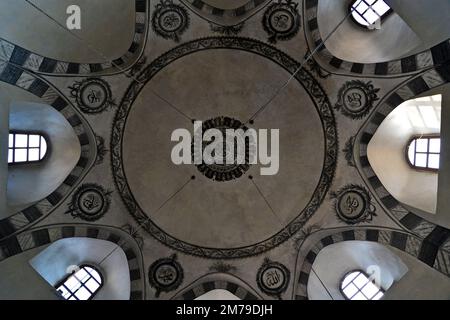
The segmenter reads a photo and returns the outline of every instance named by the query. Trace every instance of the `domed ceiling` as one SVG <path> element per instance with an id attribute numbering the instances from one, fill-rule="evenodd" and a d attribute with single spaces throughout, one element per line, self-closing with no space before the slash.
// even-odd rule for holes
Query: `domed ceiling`
<path id="1" fill-rule="evenodd" d="M 367 159 L 367 145 L 377 128 L 388 114 L 403 101 L 424 93 L 449 81 L 450 44 L 448 40 L 415 56 L 376 64 L 364 64 L 335 58 L 320 41 L 317 19 L 318 0 L 243 1 L 133 0 L 131 7 L 118 1 L 109 2 L 98 19 L 92 13 L 100 4 L 81 4 L 85 29 L 64 32 L 53 39 L 47 38 L 64 20 L 59 13 L 70 1 L 48 4 L 35 0 L 35 7 L 26 7 L 27 15 L 41 18 L 35 29 L 13 34 L 2 31 L 0 46 L 0 88 L 6 89 L 14 100 L 37 101 L 52 106 L 67 119 L 80 140 L 81 154 L 79 162 L 60 187 L 25 209 L 0 220 L 1 261 L 65 237 L 90 237 L 113 241 L 123 248 L 130 262 L 131 299 L 194 298 L 204 292 L 215 289 L 226 289 L 241 298 L 307 299 L 307 278 L 315 257 L 322 247 L 338 242 L 356 240 L 373 241 L 405 252 L 434 271 L 450 276 L 450 230 L 433 224 L 405 208 L 383 188 Z M 170 138 L 176 129 L 186 129 L 194 136 L 194 124 L 200 120 L 205 128 L 269 131 L 269 155 L 277 156 L 275 146 L 270 144 L 270 135 L 279 132 L 278 167 L 274 175 L 261 175 L 264 163 L 175 164 L 171 156 L 177 142 Z M 125 20 L 122 28 L 117 28 L 116 18 Z M 56 19 L 42 17 L 43 11 Z"/>

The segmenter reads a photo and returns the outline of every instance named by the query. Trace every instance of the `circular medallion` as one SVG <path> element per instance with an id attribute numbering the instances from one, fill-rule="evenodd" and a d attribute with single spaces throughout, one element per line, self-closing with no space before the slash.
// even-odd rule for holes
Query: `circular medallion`
<path id="1" fill-rule="evenodd" d="M 263 26 L 265 30 L 269 35 L 269 42 L 275 43 L 279 40 L 288 40 L 294 37 L 298 32 L 300 28 L 300 16 L 297 9 L 299 3 L 296 3 L 291 0 L 279 0 L 279 1 L 270 5 L 266 10 L 263 17 Z"/>
<path id="2" fill-rule="evenodd" d="M 235 163 L 209 164 L 200 162 L 198 166 L 192 163 L 192 139 L 198 129 L 190 119 L 210 119 L 202 122 L 202 128 L 217 128 L 221 133 L 228 128 L 242 128 L 243 119 L 249 120 L 256 110 L 254 102 L 265 88 L 264 81 L 279 82 L 284 76 L 280 70 L 296 71 L 300 63 L 273 47 L 252 39 L 229 37 L 211 37 L 191 41 L 172 49 L 155 60 L 139 74 L 139 80 L 132 83 L 116 114 L 113 125 L 110 151 L 113 176 L 119 192 L 130 214 L 138 221 L 147 221 L 142 227 L 159 241 L 172 248 L 191 255 L 217 259 L 246 257 L 262 253 L 281 244 L 298 231 L 320 206 L 334 177 L 338 147 L 336 126 L 331 105 L 320 84 L 304 69 L 297 73 L 287 99 L 280 99 L 277 106 L 260 114 L 250 129 L 265 133 L 266 152 L 270 153 L 273 128 L 280 132 L 280 172 L 267 177 L 261 173 L 262 163 L 259 156 L 257 164 L 241 167 L 237 175 L 225 176 L 240 166 Z M 178 75 L 171 99 L 180 111 L 144 103 L 151 96 L 155 86 L 167 86 L 174 79 L 173 75 L 177 67 L 175 61 L 187 67 Z M 221 77 L 198 79 L 198 63 L 204 63 L 206 75 L 214 73 L 217 63 L 230 66 L 222 71 Z M 270 207 L 261 197 L 261 192 L 271 196 L 269 201 L 277 205 L 277 215 L 283 223 L 276 221 Z M 169 203 L 155 215 L 153 208 L 155 203 L 162 203 L 174 194 L 174 190 L 179 190 Z M 220 158 L 236 160 L 229 148 L 219 148 Z M 172 156 L 175 147 L 182 151 L 182 163 L 174 164 Z M 178 142 L 170 140 L 176 129 L 181 129 L 183 136 Z M 265 80 L 258 83 L 248 82 L 248 72 Z M 201 168 L 205 171 L 198 179 L 192 179 Z M 308 184 L 299 183 L 307 174 L 310 178 Z M 253 179 L 236 178 L 239 174 L 248 176 L 252 175 Z M 312 152 L 303 152 L 311 144 L 315 146 Z M 206 107 L 206 102 L 213 102 L 215 107 Z M 209 145 L 201 143 L 201 151 Z M 245 149 L 245 155 L 251 155 L 250 150 Z M 215 182 L 231 179 L 228 183 Z M 206 85 L 209 89 L 207 94 L 203 89 Z M 238 60 L 244 67 L 235 65 Z M 211 179 L 205 178 L 208 171 Z M 180 117 L 181 112 L 189 116 Z M 295 170 L 283 171 L 291 167 Z M 244 234 L 236 238 L 235 234 Z"/>
<path id="3" fill-rule="evenodd" d="M 369 113 L 371 108 L 373 107 L 373 103 L 378 100 L 377 93 L 380 89 L 375 89 L 371 82 L 364 83 L 364 82 L 357 80 L 347 82 L 339 91 L 338 96 L 338 101 L 335 106 L 335 110 L 340 110 L 342 114 L 353 119 L 359 119 L 363 117 Z"/>
<path id="4" fill-rule="evenodd" d="M 183 270 L 181 266 L 176 260 L 176 255 L 169 258 L 163 258 L 156 261 L 150 266 L 149 271 L 149 279 L 150 285 L 156 289 L 156 297 L 158 297 L 161 292 L 168 292 L 177 289 L 182 282 L 184 277 Z"/>
<path id="5" fill-rule="evenodd" d="M 348 185 L 335 193 L 331 193 L 331 197 L 336 198 L 335 209 L 337 214 L 340 219 L 350 224 L 353 224 L 366 221 L 371 221 L 373 216 L 375 216 L 375 207 L 371 203 L 371 198 L 367 190 L 363 187 L 355 185 Z"/>
<path id="6" fill-rule="evenodd" d="M 290 272 L 285 266 L 280 263 L 271 261 L 267 259 L 265 261 L 258 271 L 257 276 L 257 282 L 260 289 L 265 293 L 269 295 L 279 296 L 286 290 L 289 283 L 290 276 Z"/>
<path id="7" fill-rule="evenodd" d="M 171 39 L 177 42 L 181 41 L 180 40 L 180 36 L 188 29 L 190 19 L 187 11 L 184 7 L 180 5 L 174 4 L 172 0 L 161 0 L 159 4 L 155 8 L 152 18 L 152 25 L 153 29 L 157 34 L 165 39 Z"/>
<path id="8" fill-rule="evenodd" d="M 79 82 L 75 82 L 74 86 L 69 87 L 71 90 L 71 96 L 76 99 L 77 104 L 83 113 L 93 114 L 102 112 L 115 104 L 111 97 L 112 97 L 111 90 L 109 84 L 105 81 L 101 79 L 95 78 L 90 78 Z"/>
<path id="9" fill-rule="evenodd" d="M 223 146 L 217 149 L 218 154 L 212 153 L 212 157 L 218 157 L 220 161 L 215 161 L 212 159 L 206 163 L 204 158 L 202 163 L 196 165 L 199 171 L 208 178 L 215 181 L 228 181 L 242 177 L 250 168 L 249 161 L 251 157 L 250 151 L 255 150 L 254 140 L 246 139 L 245 134 L 249 129 L 239 121 L 230 117 L 217 117 L 203 122 L 201 132 L 194 133 L 202 136 L 202 146 L 201 151 L 203 156 L 205 148 L 213 143 L 214 140 L 206 141 L 203 138 L 203 134 L 210 129 L 216 129 L 220 131 L 222 137 L 224 137 L 222 142 Z M 225 140 L 227 129 L 235 130 L 235 135 L 231 144 Z M 195 161 L 195 151 L 194 142 L 192 145 L 192 154 Z"/>
<path id="10" fill-rule="evenodd" d="M 100 219 L 108 210 L 110 205 L 110 201 L 109 197 L 111 192 L 107 192 L 103 187 L 95 184 L 84 184 L 77 190 L 73 196 L 72 201 L 69 205 L 69 210 L 65 213 L 70 213 L 74 217 L 78 217 L 84 220 L 89 221 L 94 221 Z"/>

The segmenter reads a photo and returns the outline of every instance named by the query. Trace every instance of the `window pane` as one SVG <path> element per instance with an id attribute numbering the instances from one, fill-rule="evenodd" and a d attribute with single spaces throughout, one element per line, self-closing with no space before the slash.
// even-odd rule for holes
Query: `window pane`
<path id="1" fill-rule="evenodd" d="M 352 300 L 369 300 L 360 292 L 359 292 L 352 298 L 350 299 Z"/>
<path id="2" fill-rule="evenodd" d="M 29 138 L 29 145 L 27 146 L 32 147 L 39 147 L 40 136 L 38 135 L 30 135 Z"/>
<path id="3" fill-rule="evenodd" d="M 8 163 L 12 163 L 13 161 L 13 149 L 9 149 L 8 152 Z"/>
<path id="4" fill-rule="evenodd" d="M 15 137 L 15 147 L 27 147 L 28 140 L 28 135 L 24 134 L 16 134 Z"/>
<path id="5" fill-rule="evenodd" d="M 14 142 L 14 134 L 9 134 L 9 145 L 8 143 L 9 148 L 12 148 L 14 143 L 13 140 Z"/>
<path id="6" fill-rule="evenodd" d="M 372 5 L 372 8 L 381 16 L 387 12 L 390 8 L 384 1 L 380 0 L 381 1 L 378 1 Z"/>
<path id="7" fill-rule="evenodd" d="M 360 275 L 353 280 L 353 282 L 358 288 L 362 288 L 369 280 L 365 275 L 361 273 Z"/>
<path id="8" fill-rule="evenodd" d="M 358 288 L 353 284 L 349 284 L 343 291 L 346 297 L 349 299 L 357 292 L 358 292 Z"/>
<path id="9" fill-rule="evenodd" d="M 40 156 L 39 152 L 39 148 L 32 148 L 34 149 L 29 149 L 28 157 L 28 161 L 36 161 L 40 160 L 39 156 Z"/>
<path id="10" fill-rule="evenodd" d="M 429 144 L 430 142 L 429 150 L 430 152 L 435 153 L 439 153 L 440 151 L 440 138 L 431 138 Z"/>
<path id="11" fill-rule="evenodd" d="M 57 289 L 64 298 L 66 299 L 72 294 L 63 286 L 61 286 Z"/>
<path id="12" fill-rule="evenodd" d="M 342 288 L 344 288 L 353 280 L 355 280 L 353 279 L 361 273 L 359 272 L 353 272 L 349 274 L 345 277 L 345 278 L 342 283 Z"/>
<path id="13" fill-rule="evenodd" d="M 380 18 L 373 10 L 369 9 L 369 10 L 365 12 L 364 17 L 369 23 L 370 24 L 374 23 L 375 22 Z"/>
<path id="14" fill-rule="evenodd" d="M 91 279 L 87 281 L 85 285 L 91 292 L 95 293 L 96 291 L 100 286 L 92 277 Z"/>
<path id="15" fill-rule="evenodd" d="M 361 14 L 363 14 L 368 8 L 369 7 L 365 4 L 364 0 L 363 2 L 362 0 L 358 6 L 356 6 L 356 11 L 357 11 Z M 355 4 L 359 3 L 357 2 L 359 1 L 355 2 Z"/>
<path id="16" fill-rule="evenodd" d="M 382 298 L 384 294 L 382 294 L 384 293 L 380 291 L 376 296 L 371 299 L 374 300 L 378 300 Z"/>
<path id="17" fill-rule="evenodd" d="M 371 282 L 370 282 L 361 290 L 366 297 L 370 299 L 378 293 L 379 289 L 377 286 L 376 286 Z"/>
<path id="18" fill-rule="evenodd" d="M 416 152 L 427 152 L 428 144 L 428 139 L 417 139 L 416 142 Z"/>
<path id="19" fill-rule="evenodd" d="M 86 288 L 82 287 L 75 293 L 75 296 L 80 300 L 88 300 L 91 296 L 91 294 Z"/>
<path id="20" fill-rule="evenodd" d="M 427 155 L 428 154 L 416 154 L 416 159 L 415 166 L 420 167 L 426 168 L 424 167 L 426 167 Z"/>
<path id="21" fill-rule="evenodd" d="M 27 149 L 15 149 L 15 162 L 26 162 L 27 160 Z"/>
<path id="22" fill-rule="evenodd" d="M 42 136 L 41 138 L 41 149 L 40 160 L 43 159 L 47 151 L 47 145 L 46 141 Z"/>
<path id="23" fill-rule="evenodd" d="M 355 20 L 360 24 L 364 26 L 368 26 L 368 23 L 363 19 L 365 18 L 361 18 L 363 17 L 355 11 L 351 13 L 353 14 L 352 15 Z"/>
<path id="24" fill-rule="evenodd" d="M 80 281 L 84 283 L 90 276 L 89 275 L 85 270 L 86 269 L 82 268 L 80 270 L 75 273 L 75 275 Z"/>
<path id="25" fill-rule="evenodd" d="M 414 165 L 415 146 L 415 141 L 411 141 L 413 142 L 409 145 L 408 150 L 408 158 L 410 162 L 410 163 Z"/>
<path id="26" fill-rule="evenodd" d="M 434 169 L 439 169 L 439 162 L 440 156 L 437 154 L 430 154 L 429 156 L 428 163 L 428 167 Z"/>
<path id="27" fill-rule="evenodd" d="M 65 286 L 70 290 L 73 292 L 77 290 L 81 285 L 80 283 L 75 277 L 71 276 L 71 278 L 70 276 L 66 282 L 65 281 Z"/>

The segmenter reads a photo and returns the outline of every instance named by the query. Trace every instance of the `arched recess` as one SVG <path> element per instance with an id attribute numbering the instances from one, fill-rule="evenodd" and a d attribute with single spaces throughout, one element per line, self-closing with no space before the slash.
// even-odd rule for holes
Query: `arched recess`
<path id="1" fill-rule="evenodd" d="M 130 283 L 129 299 L 134 300 L 145 299 L 145 273 L 141 253 L 137 242 L 128 234 L 121 230 L 109 227 L 76 224 L 78 225 L 57 225 L 29 230 L 4 240 L 0 241 L 0 269 L 4 266 L 3 262 L 8 262 L 9 259 L 14 259 L 27 252 L 31 252 L 29 259 L 33 257 L 51 244 L 63 239 L 63 240 L 78 238 L 103 240 L 114 244 L 120 247 L 126 257 Z M 8 273 L 9 277 L 14 280 L 15 272 Z M 32 272 L 36 272 L 29 266 L 23 268 Z M 5 276 L 2 281 L 6 281 L 10 279 Z M 62 254 L 55 250 L 54 254 Z M 75 260 L 80 258 L 74 257 Z M 66 244 L 62 242 L 59 244 Z"/>
<path id="2" fill-rule="evenodd" d="M 405 227 L 429 242 L 438 247 L 445 243 L 450 236 L 450 231 L 447 226 L 436 225 L 436 223 L 432 222 L 429 216 L 423 215 L 410 207 L 406 207 L 391 195 L 385 188 L 373 169 L 368 157 L 368 145 L 380 125 L 391 112 L 405 101 L 426 93 L 447 83 L 450 82 L 450 62 L 437 68 L 431 69 L 414 78 L 407 81 L 385 97 L 373 112 L 355 139 L 354 156 L 357 167 L 366 183 L 372 190 L 375 196 L 391 215 Z"/>
<path id="3" fill-rule="evenodd" d="M 300 300 L 304 300 L 308 299 L 308 284 L 312 271 L 312 267 L 320 251 L 328 246 L 345 241 L 363 241 L 374 242 L 387 247 L 404 252 L 413 258 L 418 262 L 425 264 L 446 276 L 450 278 L 450 251 L 444 248 L 434 247 L 426 240 L 421 239 L 415 235 L 398 230 L 362 228 L 351 230 L 328 232 L 328 236 L 323 233 L 316 236 L 307 247 L 302 248 L 304 254 L 300 256 L 297 265 L 297 273 L 296 277 L 297 281 L 295 291 L 295 299 Z"/>
<path id="4" fill-rule="evenodd" d="M 2 29 L 11 31 L 10 26 L 16 22 L 9 19 L 20 15 L 34 17 L 45 22 L 48 27 L 57 28 L 46 30 L 41 38 L 36 36 L 36 30 L 28 31 L 26 25 L 19 27 L 17 31 L 21 40 L 19 45 L 0 37 L 0 59 L 18 67 L 41 74 L 76 75 L 90 75 L 94 74 L 101 75 L 118 72 L 128 68 L 138 60 L 142 53 L 146 43 L 149 15 L 149 9 L 148 0 L 134 0 L 124 3 L 120 0 L 114 0 L 113 8 L 119 8 L 118 12 L 123 15 L 128 9 L 133 16 L 133 20 L 130 25 L 131 31 L 129 36 L 123 38 L 131 38 L 131 43 L 126 44 L 126 52 L 121 52 L 114 58 L 105 58 L 110 50 L 104 49 L 100 50 L 94 40 L 84 40 L 90 37 L 81 37 L 85 43 L 80 43 L 80 40 L 70 36 L 68 30 L 61 30 L 57 24 L 52 22 L 46 16 L 27 4 L 15 3 L 12 7 L 10 3 L 6 4 L 8 10 L 1 10 L 5 15 L 9 13 L 11 17 L 5 16 L 0 24 L 6 26 Z M 103 3 L 89 3 L 94 8 L 86 9 L 80 3 L 82 28 L 93 29 L 102 29 L 98 24 L 98 12 L 107 5 Z M 64 19 L 61 23 L 65 25 L 66 9 L 69 5 L 77 5 L 77 1 L 67 1 L 66 5 L 47 7 L 44 1 L 35 2 L 38 7 L 45 7 L 45 11 L 51 16 L 59 16 L 63 13 Z M 66 36 L 75 41 L 61 50 L 65 53 L 63 58 L 58 58 L 58 54 L 49 52 L 49 48 L 56 48 L 54 43 L 58 43 L 58 36 L 62 42 Z M 74 50 L 68 50 L 69 47 L 84 46 L 86 52 L 94 59 L 90 61 L 86 58 L 81 61 L 75 55 L 72 59 Z M 91 34 L 104 38 L 107 47 L 110 38 L 117 35 L 111 34 L 108 26 L 103 26 L 104 31 Z M 25 48 L 25 43 L 34 43 L 40 54 L 29 48 Z M 55 34 L 53 38 L 44 37 L 46 33 Z M 117 19 L 112 18 L 112 22 L 107 23 L 114 23 Z M 104 23 L 108 21 L 105 15 Z"/>
<path id="5" fill-rule="evenodd" d="M 441 108 L 442 95 L 427 96 L 426 98 L 407 100 L 392 111 L 380 125 L 369 143 L 367 148 L 368 158 L 372 168 L 387 191 L 396 199 L 407 206 L 421 210 L 431 215 L 436 214 L 438 185 L 438 177 L 439 173 L 428 170 L 422 170 L 412 167 L 407 155 L 407 150 L 412 138 L 433 135 L 440 136 Z"/>
<path id="6" fill-rule="evenodd" d="M 353 34 L 349 35 L 349 31 L 344 28 L 340 29 L 343 34 L 339 35 L 339 29 L 337 34 L 335 34 L 321 46 L 322 41 L 330 33 L 325 28 L 321 28 L 321 20 L 325 22 L 332 29 L 347 15 L 342 11 L 350 5 L 350 1 L 318 0 L 304 0 L 305 29 L 309 31 L 306 35 L 311 52 L 318 48 L 315 59 L 331 71 L 347 73 L 358 75 L 390 76 L 395 75 L 413 73 L 434 66 L 438 66 L 444 64 L 449 60 L 450 54 L 450 41 L 448 36 L 442 35 L 442 39 L 440 43 L 425 44 L 402 54 L 398 53 L 392 56 L 386 56 L 394 50 L 380 50 L 380 47 L 375 45 L 373 52 L 377 52 L 378 56 L 376 58 L 372 52 L 366 53 L 366 60 L 358 60 L 357 57 L 362 57 L 361 50 L 366 50 L 367 45 L 362 49 L 355 48 L 356 43 L 366 43 L 366 41 L 355 41 L 355 37 Z M 336 43 L 335 48 L 346 48 L 341 50 L 351 49 L 352 56 L 338 55 L 330 50 L 329 44 L 332 38 Z M 343 26 L 354 30 L 354 26 L 351 25 L 352 21 L 349 17 Z M 320 19 L 319 11 L 320 6 L 327 9 L 322 15 L 328 19 Z M 404 46 L 399 46 L 397 42 L 393 38 L 392 45 L 403 50 Z M 366 33 L 371 31 L 356 29 L 361 37 Z M 378 40 L 383 42 L 382 49 L 386 46 L 386 39 L 382 37 Z M 394 25 L 395 32 L 389 32 L 395 35 L 399 33 Z M 398 20 L 394 14 L 393 25 Z M 348 45 L 342 44 L 346 41 L 352 41 Z M 332 22 L 329 17 L 338 20 Z M 340 17 L 336 15 L 335 11 L 340 13 Z M 393 20 L 389 16 L 386 20 Z M 340 7 L 335 10 L 335 6 Z M 407 25 L 403 28 L 409 28 Z"/>
<path id="7" fill-rule="evenodd" d="M 0 65 L 0 80 L 5 89 L 9 90 L 8 95 L 19 97 L 15 100 L 21 100 L 32 101 L 50 106 L 60 113 L 67 121 L 71 126 L 76 134 L 78 140 L 81 147 L 81 155 L 75 167 L 66 178 L 51 194 L 14 214 L 8 217 L 0 220 L 0 240 L 5 238 L 17 232 L 44 217 L 60 204 L 69 193 L 81 180 L 94 163 L 96 155 L 96 146 L 95 137 L 90 127 L 81 117 L 79 113 L 67 99 L 56 89 L 51 84 L 35 75 L 13 65 L 4 63 Z"/>
<path id="8" fill-rule="evenodd" d="M 81 146 L 76 134 L 68 121 L 56 110 L 48 105 L 25 102 L 14 102 L 10 105 L 9 126 L 10 131 L 23 132 L 31 132 L 38 133 L 46 138 L 48 146 L 48 150 L 45 159 L 40 162 L 20 165 L 10 165 L 8 172 L 8 184 L 7 188 L 8 210 L 6 214 L 0 214 L 0 219 L 28 207 L 32 204 L 48 196 L 59 187 L 75 167 L 79 160 L 81 155 Z"/>
<path id="9" fill-rule="evenodd" d="M 69 275 L 67 271 L 72 271 L 74 267 L 79 267 L 86 264 L 92 266 L 97 269 L 103 280 L 101 288 L 92 300 L 128 300 L 130 296 L 130 285 L 129 268 L 126 256 L 123 250 L 117 244 L 105 240 L 77 237 L 72 238 L 61 239 L 54 242 L 31 259 L 29 262 L 33 268 L 51 287 L 55 288 L 64 279 Z"/>
<path id="10" fill-rule="evenodd" d="M 203 18 L 215 24 L 223 26 L 232 26 L 240 24 L 255 14 L 272 1 L 268 0 L 195 0 L 181 0 L 184 4 L 194 12 Z"/>
<path id="11" fill-rule="evenodd" d="M 174 295 L 171 299 L 178 300 L 193 300 L 205 294 L 214 290 L 226 290 L 231 294 L 242 300 L 258 300 L 262 298 L 254 290 L 240 279 L 232 275 L 221 273 L 212 273 L 214 274 L 209 274 L 198 279 L 184 288 Z"/>

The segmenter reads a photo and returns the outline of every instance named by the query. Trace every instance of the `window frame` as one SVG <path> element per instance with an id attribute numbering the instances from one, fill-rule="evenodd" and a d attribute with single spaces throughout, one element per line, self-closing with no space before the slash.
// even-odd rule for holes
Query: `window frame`
<path id="1" fill-rule="evenodd" d="M 406 145 L 405 152 L 405 157 L 408 164 L 413 170 L 421 171 L 426 172 L 438 173 L 439 169 L 431 168 L 428 167 L 428 155 L 431 154 L 439 154 L 440 157 L 440 152 L 438 153 L 430 153 L 429 150 L 429 143 L 428 143 L 426 152 L 419 152 L 417 153 L 427 154 L 427 167 L 420 167 L 415 165 L 410 161 L 408 152 L 411 144 L 414 140 L 421 139 L 432 139 L 441 138 L 440 134 L 427 134 L 423 135 L 415 135 L 411 137 L 408 141 Z M 418 152 L 414 150 L 415 154 Z"/>
<path id="2" fill-rule="evenodd" d="M 369 31 L 373 31 L 377 29 L 373 28 L 369 28 L 370 24 L 366 26 L 367 25 L 363 25 L 354 18 L 352 10 L 355 3 L 362 1 L 366 3 L 367 6 L 367 2 L 364 1 L 366 0 L 352 0 L 349 5 L 349 7 L 348 11 L 352 20 L 355 24 L 361 28 L 365 29 Z M 389 10 L 380 17 L 380 21 L 382 22 L 390 15 L 394 12 L 392 8 L 389 9 Z"/>
<path id="3" fill-rule="evenodd" d="M 36 149 L 36 147 L 28 147 L 29 139 L 29 135 L 38 135 L 42 137 L 46 142 L 47 148 L 46 152 L 43 158 L 39 160 L 29 160 L 21 162 L 8 162 L 8 166 L 17 166 L 24 165 L 37 164 L 46 161 L 49 156 L 51 152 L 51 144 L 50 146 L 48 135 L 40 131 L 28 130 L 10 130 L 8 136 L 8 159 L 9 157 L 9 150 L 11 149 L 9 146 L 9 135 L 14 134 L 13 150 L 18 149 Z M 24 135 L 28 135 L 27 147 L 20 147 L 16 148 L 15 143 L 15 134 Z M 39 151 L 41 150 L 41 146 L 39 146 Z M 27 160 L 28 158 L 28 151 L 27 153 Z M 13 153 L 13 159 L 14 157 L 14 151 Z"/>
<path id="4" fill-rule="evenodd" d="M 348 296 L 344 293 L 344 289 L 343 284 L 345 280 L 349 275 L 353 273 L 358 272 L 364 275 L 369 281 L 373 283 L 373 279 L 372 281 L 370 280 L 370 276 L 365 272 L 364 271 L 359 269 L 355 269 L 346 273 L 345 274 L 342 278 L 339 284 L 339 290 L 342 295 L 345 299 L 345 300 L 352 301 L 357 301 L 347 297 Z M 380 293 L 380 292 L 384 295 L 386 291 L 382 287 L 377 285 L 378 284 L 373 284 L 379 288 L 379 292 L 374 295 L 374 297 Z M 362 292 L 362 287 L 360 290 L 358 287 L 358 291 L 352 296 L 354 296 L 360 292 Z M 365 301 L 376 301 L 378 300 L 368 299 Z M 353 280 L 351 280 L 351 283 L 353 283 Z M 365 284 L 363 287 L 364 288 Z"/>
<path id="5" fill-rule="evenodd" d="M 97 272 L 99 274 L 101 283 L 100 284 L 100 285 L 94 293 L 86 300 L 80 300 L 75 297 L 75 293 L 81 288 L 83 287 L 90 291 L 85 285 L 84 287 L 84 283 L 81 283 L 81 286 L 76 291 L 72 293 L 71 297 L 73 296 L 76 298 L 75 301 L 88 301 L 93 299 L 102 288 L 104 284 L 104 277 L 102 273 L 98 267 L 93 265 L 93 264 L 84 263 L 79 266 L 77 270 L 73 270 L 72 273 L 67 276 L 57 283 L 54 287 L 58 296 L 59 297 L 64 300 L 69 301 L 73 301 L 75 300 L 70 300 L 63 297 L 61 293 L 58 290 L 59 287 L 64 285 L 67 280 L 71 277 L 79 270 L 86 267 L 91 268 Z M 65 288 L 69 291 L 70 291 L 67 287 Z M 93 276 L 91 277 L 95 279 Z M 86 282 L 89 281 L 88 279 Z"/>

